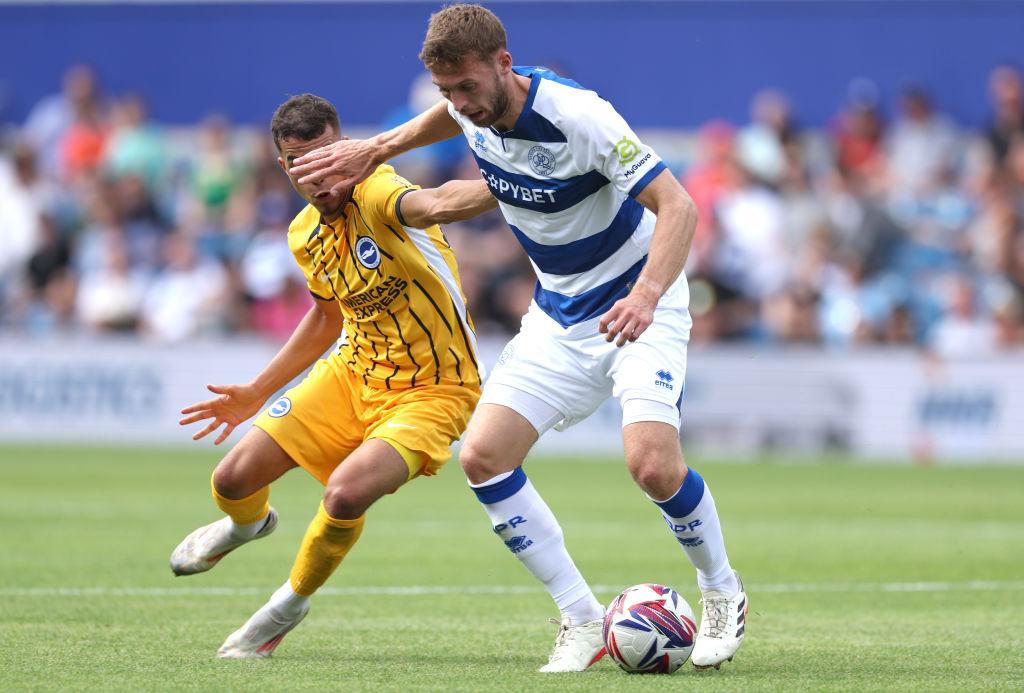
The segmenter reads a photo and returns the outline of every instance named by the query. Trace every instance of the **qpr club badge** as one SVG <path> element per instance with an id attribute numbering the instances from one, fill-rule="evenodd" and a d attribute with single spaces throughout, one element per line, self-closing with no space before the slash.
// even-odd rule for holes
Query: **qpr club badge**
<path id="1" fill-rule="evenodd" d="M 380 265 L 381 259 L 381 254 L 377 245 L 373 239 L 367 236 L 359 236 L 356 241 L 354 248 L 357 258 L 362 265 L 369 269 L 375 269 Z"/>
<path id="2" fill-rule="evenodd" d="M 549 176 L 553 173 L 555 166 L 555 158 L 553 153 L 548 149 L 540 145 L 536 145 L 531 148 L 528 153 L 528 159 L 530 167 L 537 175 L 544 176 Z"/>

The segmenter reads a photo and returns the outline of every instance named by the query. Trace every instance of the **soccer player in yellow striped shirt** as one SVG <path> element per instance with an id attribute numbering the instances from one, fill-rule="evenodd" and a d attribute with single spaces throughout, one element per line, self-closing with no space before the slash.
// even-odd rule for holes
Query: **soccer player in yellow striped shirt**
<path id="1" fill-rule="evenodd" d="M 268 398 L 315 361 L 312 371 L 259 416 L 254 425 L 217 466 L 212 477 L 213 498 L 227 517 L 193 531 L 171 554 L 171 568 L 178 576 L 204 572 L 241 544 L 271 534 L 279 519 L 268 503 L 270 483 L 298 465 L 326 486 L 323 500 L 304 537 L 288 581 L 242 627 L 227 638 L 217 655 L 227 658 L 267 657 L 308 612 L 310 596 L 324 583 L 359 538 L 368 506 L 418 475 L 433 475 L 449 458 L 449 445 L 462 434 L 479 397 L 481 377 L 473 331 L 454 255 L 436 224 L 468 218 L 497 205 L 483 181 L 452 181 L 434 189 L 421 189 L 397 175 L 390 166 L 380 165 L 369 178 L 349 190 L 330 192 L 336 180 L 322 179 L 301 185 L 289 174 L 293 186 L 309 204 L 291 223 L 287 239 L 316 302 L 272 361 L 248 385 L 208 386 L 217 397 L 184 408 L 182 425 L 210 420 L 193 438 L 199 439 L 225 425 L 215 442 L 220 445 L 237 425 L 254 415 Z M 306 93 L 288 100 L 274 114 L 271 129 L 286 174 L 296 157 L 342 138 L 337 113 L 328 101 Z M 325 358 L 317 360 L 340 336 L 340 346 Z"/>

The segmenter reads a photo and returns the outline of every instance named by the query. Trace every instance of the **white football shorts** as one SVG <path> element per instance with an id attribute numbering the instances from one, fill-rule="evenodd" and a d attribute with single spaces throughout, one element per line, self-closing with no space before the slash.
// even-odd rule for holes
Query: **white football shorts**
<path id="1" fill-rule="evenodd" d="M 686 306 L 688 290 L 685 278 L 681 277 L 659 303 L 652 323 L 639 339 L 620 348 L 598 332 L 599 317 L 567 328 L 562 327 L 533 302 L 522 321 L 520 332 L 507 344 L 484 386 L 480 404 L 496 404 L 508 407 L 525 417 L 541 435 L 552 427 L 562 430 L 587 418 L 611 395 L 618 399 L 623 411 L 622 426 L 645 421 L 665 422 L 679 429 L 685 377 L 687 347 L 692 321 Z"/>

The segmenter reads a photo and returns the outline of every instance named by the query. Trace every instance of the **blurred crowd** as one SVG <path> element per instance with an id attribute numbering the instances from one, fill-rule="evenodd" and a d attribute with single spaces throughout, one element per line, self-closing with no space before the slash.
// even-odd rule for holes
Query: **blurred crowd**
<path id="1" fill-rule="evenodd" d="M 892 113 L 885 111 L 876 85 L 864 79 L 850 84 L 846 101 L 825 129 L 804 129 L 783 93 L 768 90 L 753 96 L 749 123 L 714 122 L 652 140 L 699 206 L 700 220 L 688 267 L 695 342 L 809 343 L 837 348 L 876 344 L 915 345 L 943 356 L 979 356 L 1024 345 L 1024 87 L 1019 69 L 1002 64 L 988 78 L 992 120 L 981 130 L 963 129 L 946 116 L 923 87 L 907 86 Z M 214 114 L 192 128 L 164 128 L 153 122 L 138 94 L 107 96 L 91 68 L 76 65 L 66 73 L 62 89 L 35 106 L 24 123 L 10 125 L 0 137 L 0 331 L 35 335 L 78 333 L 132 334 L 167 342 L 217 335 L 254 334 L 284 340 L 310 305 L 310 298 L 285 242 L 286 227 L 302 204 L 276 164 L 276 154 L 265 130 L 239 127 Z M 444 229 L 456 252 L 478 332 L 512 333 L 532 295 L 534 283 L 529 263 L 497 212 Z M 463 142 L 457 140 L 397 159 L 398 172 L 424 186 L 479 174 Z M 429 83 L 418 83 L 387 125 L 400 122 L 437 98 Z"/>

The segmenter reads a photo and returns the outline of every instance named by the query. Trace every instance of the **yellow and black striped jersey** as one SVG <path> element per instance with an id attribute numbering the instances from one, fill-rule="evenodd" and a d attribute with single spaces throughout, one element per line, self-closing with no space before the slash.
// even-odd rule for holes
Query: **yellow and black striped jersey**
<path id="1" fill-rule="evenodd" d="M 383 165 L 355 188 L 340 217 L 329 222 L 311 205 L 302 210 L 291 223 L 288 234 L 289 246 L 305 275 L 310 290 L 318 300 L 338 302 L 348 341 L 340 349 L 343 358 L 369 387 L 396 389 L 439 383 L 479 387 L 481 378 L 477 362 L 475 335 L 460 282 L 455 255 L 436 224 L 423 230 L 405 226 L 397 207 L 403 194 L 418 188 L 397 174 L 391 166 Z"/>

